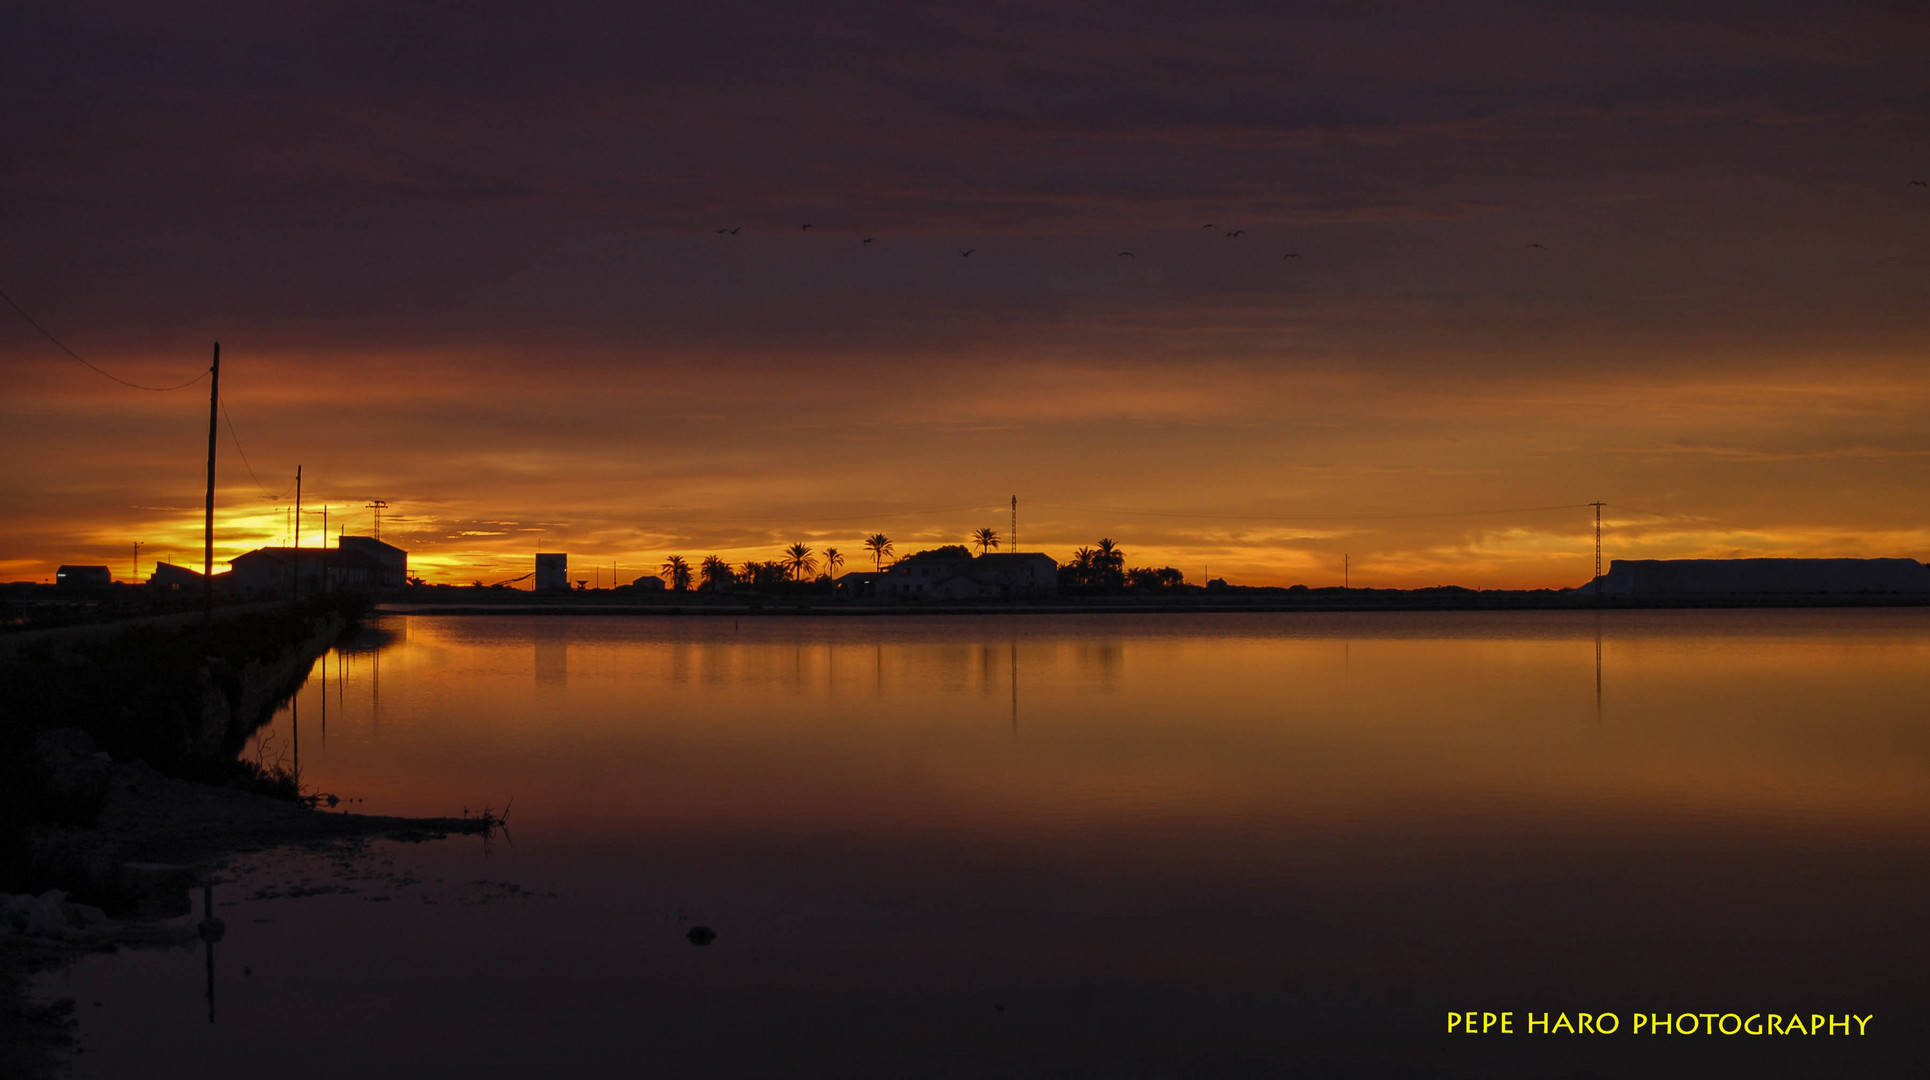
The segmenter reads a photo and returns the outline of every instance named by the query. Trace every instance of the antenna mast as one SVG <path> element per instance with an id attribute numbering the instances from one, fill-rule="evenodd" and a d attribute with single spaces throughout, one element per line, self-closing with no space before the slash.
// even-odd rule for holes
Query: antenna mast
<path id="1" fill-rule="evenodd" d="M 381 511 L 390 505 L 384 500 L 376 499 L 366 504 L 366 508 L 374 510 L 374 539 L 380 540 L 380 527 Z"/>
<path id="2" fill-rule="evenodd" d="M 1010 535 L 1011 549 L 1015 554 L 1019 549 L 1017 527 L 1017 502 L 1015 494 L 1011 498 L 1011 516 Z"/>
<path id="3" fill-rule="evenodd" d="M 1589 504 L 1595 511 L 1594 579 L 1598 581 L 1602 575 L 1601 546 L 1601 510 L 1606 504 L 1600 501 L 1596 501 Z"/>

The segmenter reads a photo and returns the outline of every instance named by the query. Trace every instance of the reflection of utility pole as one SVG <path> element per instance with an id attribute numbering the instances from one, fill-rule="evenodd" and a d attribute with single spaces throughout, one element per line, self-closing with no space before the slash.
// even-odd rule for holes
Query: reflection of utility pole
<path id="1" fill-rule="evenodd" d="M 203 919 L 196 925 L 197 935 L 206 947 L 206 970 L 205 993 L 208 1009 L 208 1022 L 212 1025 L 215 1021 L 215 994 L 214 979 L 215 967 L 214 946 L 226 935 L 224 922 L 212 914 L 211 883 L 203 882 Z"/>
<path id="2" fill-rule="evenodd" d="M 372 509 L 374 513 L 373 538 L 379 541 L 380 537 L 380 529 L 381 511 L 390 505 L 384 500 L 376 499 L 366 504 L 366 508 Z"/>
<path id="3" fill-rule="evenodd" d="M 1018 733 L 1018 676 L 1017 669 L 1016 636 L 1010 641 L 1010 666 L 1012 698 L 1011 703 L 1011 725 L 1013 737 L 1015 741 Z"/>
<path id="4" fill-rule="evenodd" d="M 1601 723 L 1602 713 L 1602 614 L 1598 609 L 1595 616 L 1595 703 L 1597 724 Z"/>
<path id="5" fill-rule="evenodd" d="M 302 572 L 300 534 L 302 467 L 298 464 L 295 488 L 295 498 L 293 519 L 294 577 L 292 595 L 295 600 L 300 600 L 300 581 Z"/>

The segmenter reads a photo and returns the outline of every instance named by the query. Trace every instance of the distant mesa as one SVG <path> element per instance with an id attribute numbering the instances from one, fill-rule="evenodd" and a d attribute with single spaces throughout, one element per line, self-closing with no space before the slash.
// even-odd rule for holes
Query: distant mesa
<path id="1" fill-rule="evenodd" d="M 1833 559 L 1753 558 L 1745 559 L 1613 560 L 1607 574 L 1574 590 L 1582 594 L 1631 597 L 1887 593 L 1930 593 L 1930 568 L 1910 558 Z"/>

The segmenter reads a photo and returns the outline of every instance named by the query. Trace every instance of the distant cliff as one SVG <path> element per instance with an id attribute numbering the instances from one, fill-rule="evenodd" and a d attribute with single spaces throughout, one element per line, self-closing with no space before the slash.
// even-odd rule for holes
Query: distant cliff
<path id="1" fill-rule="evenodd" d="M 1930 593 L 1930 568 L 1912 558 L 1852 559 L 1755 558 L 1751 559 L 1612 560 L 1609 572 L 1598 581 L 1578 587 L 1577 592 L 1593 594 L 1598 588 L 1603 595 L 1637 597 L 1653 596 L 1906 593 Z"/>

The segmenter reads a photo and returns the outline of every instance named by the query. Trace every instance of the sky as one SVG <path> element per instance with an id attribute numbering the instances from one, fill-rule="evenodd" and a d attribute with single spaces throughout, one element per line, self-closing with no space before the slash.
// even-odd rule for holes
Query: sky
<path id="1" fill-rule="evenodd" d="M 1016 495 L 1020 548 L 1060 558 L 1108 536 L 1137 564 L 1254 585 L 1570 587 L 1593 573 L 1594 501 L 1603 502 L 1603 559 L 1930 554 L 1930 184 L 1930 9 L 1919 3 L 999 4 L 20 3 L 0 9 L 0 290 L 42 327 L 0 307 L 0 580 L 49 580 L 60 563 L 105 563 L 121 578 L 166 557 L 199 568 L 209 386 L 140 391 L 97 373 L 158 387 L 193 379 L 222 344 L 216 560 L 288 538 L 295 468 L 303 468 L 303 539 L 372 530 L 371 500 L 388 502 L 380 530 L 429 582 L 497 581 L 530 572 L 535 551 L 568 551 L 574 578 L 630 580 L 674 554 L 764 560 L 797 541 L 867 566 L 861 538 L 885 532 L 900 555 L 1008 527 Z"/>

